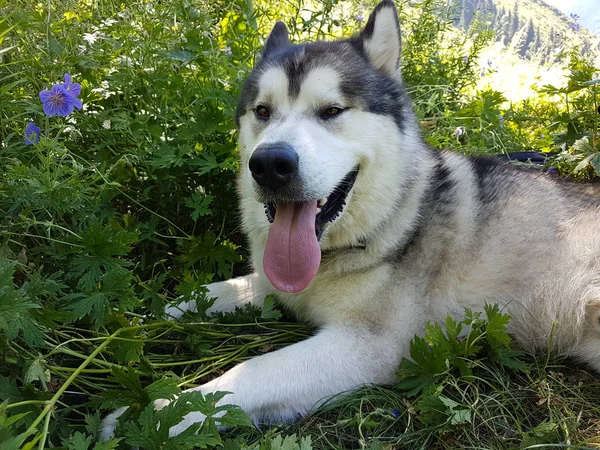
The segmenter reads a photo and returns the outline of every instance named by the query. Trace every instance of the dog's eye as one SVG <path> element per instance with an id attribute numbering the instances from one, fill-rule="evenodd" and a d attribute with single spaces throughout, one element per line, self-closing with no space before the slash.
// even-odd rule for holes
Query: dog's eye
<path id="1" fill-rule="evenodd" d="M 328 120 L 340 115 L 344 110 L 343 108 L 337 107 L 332 106 L 325 109 L 320 112 L 320 115 L 321 119 Z"/>
<path id="2" fill-rule="evenodd" d="M 260 105 L 256 107 L 254 111 L 256 116 L 259 120 L 267 120 L 270 118 L 271 112 L 269 108 L 263 105 Z"/>

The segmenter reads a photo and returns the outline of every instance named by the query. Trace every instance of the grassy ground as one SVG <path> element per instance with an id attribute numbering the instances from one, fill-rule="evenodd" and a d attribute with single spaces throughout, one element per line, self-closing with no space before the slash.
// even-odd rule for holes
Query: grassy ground
<path id="1" fill-rule="evenodd" d="M 441 449 L 464 448 L 481 449 L 532 448 L 600 448 L 600 384 L 596 376 L 570 361 L 556 362 L 547 354 L 537 358 L 523 354 L 524 370 L 514 371 L 494 363 L 482 353 L 470 358 L 471 375 L 461 376 L 451 368 L 437 377 L 433 389 L 436 397 L 444 399 L 444 405 L 425 405 L 428 401 L 422 393 L 410 396 L 394 386 L 367 386 L 355 393 L 334 398 L 314 413 L 294 424 L 258 430 L 244 425 L 222 433 L 224 448 L 295 448 L 290 437 L 278 447 L 280 437 L 294 435 L 305 439 L 303 448 L 326 449 L 372 448 Z M 14 390 L 10 413 L 30 411 L 31 419 L 48 420 L 49 442 L 56 446 L 58 436 L 68 437 L 79 431 L 96 435 L 100 417 L 97 405 L 111 406 L 111 398 L 130 395 L 122 388 L 129 385 L 114 370 L 119 351 L 131 344 L 145 346 L 138 364 L 130 364 L 130 375 L 139 378 L 140 388 L 164 377 L 176 380 L 182 388 L 193 387 L 221 374 L 229 367 L 252 356 L 275 350 L 310 336 L 313 330 L 303 325 L 285 320 L 263 319 L 247 312 L 243 314 L 222 316 L 221 323 L 205 322 L 139 324 L 111 337 L 102 334 L 74 328 L 68 331 L 69 336 L 48 336 L 48 341 L 57 344 L 40 360 L 48 370 L 49 391 L 45 399 Z M 50 399 L 53 411 L 41 418 L 40 409 L 53 394 L 59 397 Z"/>

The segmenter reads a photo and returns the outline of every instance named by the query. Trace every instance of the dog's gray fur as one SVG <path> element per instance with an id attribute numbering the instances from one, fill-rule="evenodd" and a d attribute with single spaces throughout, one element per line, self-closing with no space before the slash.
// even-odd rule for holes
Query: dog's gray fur
<path id="1" fill-rule="evenodd" d="M 512 316 L 509 328 L 523 347 L 533 351 L 551 346 L 556 354 L 572 356 L 600 371 L 600 191 L 591 186 L 573 185 L 548 175 L 521 169 L 492 159 L 464 157 L 427 148 L 419 136 L 417 123 L 399 75 L 400 40 L 396 9 L 391 1 L 385 0 L 375 9 L 364 30 L 352 39 L 297 45 L 289 44 L 285 26 L 278 22 L 267 42 L 262 58 L 246 82 L 237 113 L 241 163 L 239 186 L 244 228 L 250 240 L 254 274 L 209 286 L 210 296 L 218 298 L 211 311 L 229 311 L 247 302 L 260 305 L 266 294 L 275 292 L 264 273 L 262 260 L 270 224 L 264 213 L 263 202 L 296 201 L 326 198 L 355 166 L 361 167 L 342 214 L 327 228 L 321 240 L 322 260 L 318 273 L 306 289 L 298 293 L 278 293 L 281 303 L 299 318 L 321 327 L 320 333 L 304 342 L 249 360 L 199 388 L 202 392 L 231 391 L 222 402 L 239 404 L 256 423 L 295 419 L 316 407 L 324 398 L 368 383 L 392 383 L 401 358 L 408 355 L 409 339 L 422 332 L 426 321 L 442 321 L 448 313 L 459 317 L 465 306 L 480 311 L 485 303 L 497 303 Z M 247 164 L 257 146 L 279 142 L 292 146 L 299 155 L 300 173 L 292 189 L 271 193 L 254 183 Z M 332 120 L 320 120 L 318 111 L 331 105 L 344 106 L 344 112 Z M 195 412 L 170 431 L 175 435 L 204 417 Z M 194 300 L 167 311 L 174 318 L 195 307 Z M 254 115 L 258 104 L 268 104 L 272 116 L 262 121 Z M 119 411 L 105 419 L 104 437 L 112 435 Z"/>

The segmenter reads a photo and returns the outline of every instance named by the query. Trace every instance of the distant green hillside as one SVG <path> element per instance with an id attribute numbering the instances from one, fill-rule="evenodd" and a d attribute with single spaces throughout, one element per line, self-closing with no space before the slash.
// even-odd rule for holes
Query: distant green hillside
<path id="1" fill-rule="evenodd" d="M 497 40 L 512 48 L 523 57 L 541 62 L 553 61 L 556 54 L 560 52 L 568 42 L 578 45 L 583 52 L 587 53 L 591 52 L 598 53 L 599 37 L 582 26 L 574 19 L 564 14 L 557 9 L 540 0 L 453 0 L 457 7 L 456 24 L 465 29 L 471 24 L 475 17 L 487 17 L 491 19 L 493 29 L 497 31 Z"/>

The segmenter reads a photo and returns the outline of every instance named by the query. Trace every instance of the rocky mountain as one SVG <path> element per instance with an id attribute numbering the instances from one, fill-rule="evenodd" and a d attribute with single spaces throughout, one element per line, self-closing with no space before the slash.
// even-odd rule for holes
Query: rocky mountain
<path id="1" fill-rule="evenodd" d="M 491 21 L 491 28 L 497 32 L 496 38 L 525 58 L 545 62 L 552 61 L 564 48 L 572 48 L 575 44 L 585 53 L 597 54 L 599 50 L 600 38 L 582 24 L 596 24 L 596 20 L 600 21 L 600 0 L 576 0 L 581 8 L 578 13 L 566 14 L 542 0 L 452 0 L 457 8 L 456 24 L 465 29 L 477 18 Z M 574 4 L 570 9 L 578 11 Z M 585 15 L 585 21 L 581 18 Z"/>

